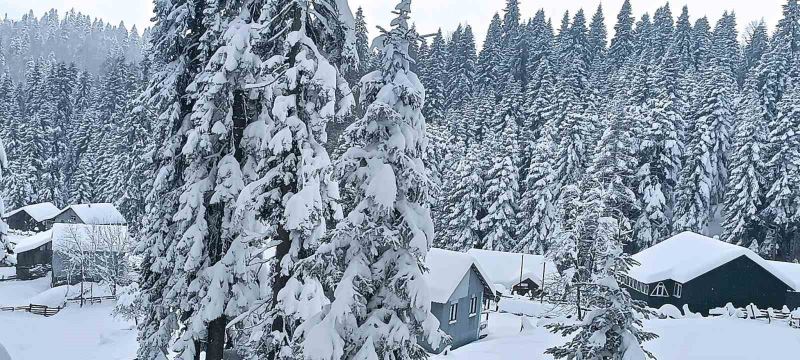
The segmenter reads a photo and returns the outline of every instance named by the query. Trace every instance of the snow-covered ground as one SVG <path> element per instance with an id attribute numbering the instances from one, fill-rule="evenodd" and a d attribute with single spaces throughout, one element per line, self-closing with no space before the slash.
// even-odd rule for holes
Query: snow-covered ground
<path id="1" fill-rule="evenodd" d="M 51 318 L 20 312 L 0 312 L 0 341 L 6 348 L 13 360 L 43 360 L 47 359 L 70 360 L 130 360 L 135 358 L 137 346 L 135 329 L 133 324 L 117 320 L 111 316 L 113 304 L 107 303 L 100 305 L 81 307 L 72 304 Z"/>
<path id="2" fill-rule="evenodd" d="M 36 360 L 47 359 L 70 360 L 129 360 L 135 358 L 137 346 L 135 329 L 132 323 L 119 320 L 111 315 L 113 303 L 81 307 L 71 303 L 54 317 L 45 317 L 21 312 L 0 312 L 0 344 L 5 347 L 13 360 Z M 769 324 L 761 321 L 732 318 L 685 318 L 677 319 L 644 321 L 646 330 L 659 334 L 660 338 L 644 344 L 660 360 L 724 360 L 796 359 L 800 351 L 800 329 L 789 328 L 785 322 Z M 433 360 L 548 360 L 553 358 L 543 354 L 546 348 L 563 343 L 565 339 L 551 333 L 544 328 L 545 321 L 504 313 L 491 313 L 489 321 L 489 334 L 486 338 L 443 355 L 434 356 Z M 47 298 L 64 297 L 63 291 L 49 288 L 49 278 L 30 281 L 16 281 L 0 282 L 0 305 L 20 305 Z"/>
<path id="3" fill-rule="evenodd" d="M 690 319 L 645 320 L 645 329 L 658 334 L 661 338 L 645 343 L 645 348 L 661 360 L 754 360 L 769 359 L 773 360 L 796 359 L 800 353 L 800 329 L 789 328 L 785 323 L 768 324 L 761 321 L 726 318 L 698 318 Z M 477 342 L 457 349 L 446 355 L 435 356 L 434 360 L 524 360 L 537 359 L 548 360 L 553 358 L 543 354 L 547 348 L 564 343 L 564 339 L 557 335 L 552 334 L 534 319 L 529 321 L 525 331 L 520 332 L 521 320 L 517 315 L 492 313 L 489 320 L 489 336 Z"/>
<path id="4" fill-rule="evenodd" d="M 22 312 L 0 312 L 0 344 L 5 347 L 13 360 L 42 360 L 47 359 L 70 360 L 129 360 L 135 358 L 137 346 L 135 329 L 132 323 L 119 320 L 112 316 L 113 302 L 81 307 L 77 304 L 71 303 L 54 316 L 48 317 Z M 77 295 L 74 287 L 49 288 L 50 280 L 46 277 L 31 281 L 12 281 L 0 282 L 0 306 L 18 306 L 33 303 L 57 306 L 67 296 Z"/>

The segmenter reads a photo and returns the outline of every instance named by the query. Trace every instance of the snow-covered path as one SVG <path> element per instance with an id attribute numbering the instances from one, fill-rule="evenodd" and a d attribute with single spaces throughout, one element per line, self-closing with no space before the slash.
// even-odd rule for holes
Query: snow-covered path
<path id="1" fill-rule="evenodd" d="M 67 360 L 129 360 L 135 358 L 137 346 L 135 329 L 132 324 L 116 320 L 111 315 L 113 304 L 106 304 L 89 306 L 82 308 L 76 305 L 71 305 L 52 317 L 47 318 L 22 312 L 0 312 L 0 341 L 7 349 L 13 360 L 44 360 L 48 359 Z"/>
<path id="2" fill-rule="evenodd" d="M 771 360 L 796 359 L 800 351 L 800 329 L 789 328 L 785 323 L 769 324 L 751 320 L 714 318 L 651 320 L 645 322 L 646 330 L 658 333 L 660 338 L 646 343 L 645 348 L 650 351 L 660 360 Z M 544 350 L 551 346 L 563 343 L 564 339 L 550 333 L 544 327 L 537 327 L 520 334 L 520 324 L 519 317 L 508 314 L 493 314 L 489 321 L 490 335 L 485 339 L 458 349 L 445 356 L 435 356 L 434 360 L 548 360 L 553 358 L 542 354 Z"/>

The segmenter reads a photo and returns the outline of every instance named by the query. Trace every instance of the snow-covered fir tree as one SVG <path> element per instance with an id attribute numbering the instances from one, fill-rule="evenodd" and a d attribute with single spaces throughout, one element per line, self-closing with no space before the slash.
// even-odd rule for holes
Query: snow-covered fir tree
<path id="1" fill-rule="evenodd" d="M 336 279 L 325 279 L 323 283 L 332 285 L 333 302 L 324 312 L 306 321 L 299 330 L 302 339 L 297 358 L 314 359 L 424 359 L 429 357 L 417 341 L 424 340 L 437 347 L 443 341 L 436 318 L 430 313 L 430 304 L 425 287 L 422 263 L 433 240 L 433 225 L 428 207 L 429 183 L 423 161 L 426 146 L 425 122 L 420 112 L 425 100 L 425 90 L 410 68 L 409 44 L 420 40 L 408 27 L 411 0 L 402 0 L 395 8 L 391 29 L 383 30 L 376 42 L 380 51 L 381 69 L 362 78 L 362 100 L 369 102 L 365 116 L 350 126 L 346 136 L 350 147 L 340 161 L 340 168 L 348 190 L 354 193 L 355 207 L 339 225 L 330 243 L 323 244 L 317 252 L 314 268 L 320 267 L 319 275 Z"/>
<path id="2" fill-rule="evenodd" d="M 495 133 L 494 137 L 490 140 L 493 165 L 486 174 L 485 181 L 484 205 L 486 209 L 486 214 L 481 220 L 482 242 L 475 247 L 489 250 L 510 251 L 516 246 L 517 238 L 517 213 L 519 205 L 519 174 L 517 160 L 519 149 L 517 137 L 517 125 L 513 119 L 507 119 L 501 133 Z"/>

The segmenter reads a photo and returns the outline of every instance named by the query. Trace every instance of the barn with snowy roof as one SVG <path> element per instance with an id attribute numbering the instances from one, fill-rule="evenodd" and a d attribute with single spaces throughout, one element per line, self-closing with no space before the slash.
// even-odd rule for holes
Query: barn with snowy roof
<path id="1" fill-rule="evenodd" d="M 539 294 L 546 281 L 558 276 L 557 268 L 552 261 L 546 260 L 544 256 L 477 249 L 470 249 L 467 253 L 473 256 L 485 270 L 498 291 L 502 293 L 509 292 L 525 296 L 533 296 Z"/>
<path id="2" fill-rule="evenodd" d="M 48 221 L 52 223 L 85 224 L 90 225 L 123 225 L 128 224 L 126 220 L 113 204 L 109 203 L 93 203 L 91 204 L 82 204 L 72 205 L 62 210 Z"/>
<path id="3" fill-rule="evenodd" d="M 47 229 L 46 221 L 58 214 L 60 210 L 53 204 L 48 201 L 43 203 L 33 204 L 22 207 L 3 214 L 3 218 L 11 229 L 23 231 L 35 231 L 33 232 L 43 231 Z"/>
<path id="4" fill-rule="evenodd" d="M 632 267 L 627 276 L 623 276 L 620 282 L 630 290 L 631 296 L 635 299 L 645 301 L 651 307 L 658 308 L 665 304 L 672 304 L 679 308 L 686 304 L 692 311 L 707 314 L 709 309 L 722 306 L 729 302 L 740 308 L 752 303 L 762 308 L 772 307 L 779 308 L 786 304 L 787 294 L 793 290 L 793 283 L 791 279 L 751 250 L 691 232 L 683 232 L 632 256 L 639 264 Z"/>
<path id="5" fill-rule="evenodd" d="M 429 271 L 425 273 L 424 277 L 428 287 L 431 300 L 431 312 L 440 321 L 440 329 L 452 337 L 451 349 L 455 349 L 481 338 L 481 332 L 488 325 L 483 310 L 484 300 L 494 296 L 495 290 L 485 271 L 481 267 L 470 254 L 434 248 L 428 252 L 425 263 Z M 420 339 L 420 344 L 430 352 L 438 353 L 444 350 L 444 346 L 431 347 L 426 341 Z"/>

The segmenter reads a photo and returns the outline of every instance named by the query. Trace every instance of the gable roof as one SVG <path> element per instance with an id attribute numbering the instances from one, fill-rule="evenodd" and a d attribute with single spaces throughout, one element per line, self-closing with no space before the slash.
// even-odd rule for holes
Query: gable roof
<path id="1" fill-rule="evenodd" d="M 467 253 L 471 255 L 486 269 L 491 280 L 495 284 L 499 284 L 509 289 L 520 283 L 520 272 L 522 272 L 522 280 L 529 279 L 541 287 L 543 272 L 545 276 L 553 274 L 557 274 L 557 268 L 553 262 L 545 259 L 544 255 L 536 255 L 504 252 L 478 249 L 470 249 Z"/>
<path id="2" fill-rule="evenodd" d="M 72 205 L 61 211 L 58 215 L 62 214 L 68 210 L 72 209 L 84 224 L 94 224 L 98 225 L 109 224 L 126 224 L 127 222 L 123 215 L 119 212 L 113 204 L 109 203 L 95 203 L 93 204 L 84 204 Z"/>
<path id="3" fill-rule="evenodd" d="M 494 295 L 495 291 L 493 285 L 479 264 L 469 254 L 441 249 L 433 248 L 428 253 L 425 263 L 429 271 L 424 274 L 424 278 L 428 286 L 431 301 L 438 303 L 446 303 L 454 292 L 466 274 L 474 268 L 483 279 L 485 285 Z"/>
<path id="4" fill-rule="evenodd" d="M 17 254 L 35 249 L 51 241 L 52 239 L 52 229 L 47 231 L 38 233 L 20 240 L 14 248 L 14 252 Z"/>
<path id="5" fill-rule="evenodd" d="M 789 284 L 794 291 L 800 291 L 800 264 L 796 263 L 783 262 L 779 261 L 769 261 L 768 259 L 767 263 L 771 265 L 774 269 L 780 272 L 785 276 L 789 278 L 793 282 Z"/>
<path id="6" fill-rule="evenodd" d="M 631 257 L 641 264 L 632 267 L 629 272 L 629 276 L 643 283 L 650 283 L 670 279 L 678 282 L 685 283 L 735 259 L 744 256 L 751 260 L 769 272 L 790 287 L 794 283 L 781 272 L 777 271 L 765 260 L 749 249 L 691 232 L 683 232 L 638 253 Z"/>
<path id="7" fill-rule="evenodd" d="M 26 212 L 32 218 L 38 222 L 42 222 L 43 221 L 51 218 L 58 214 L 60 211 L 55 205 L 49 202 L 45 202 L 43 203 L 33 204 L 22 207 L 8 212 L 3 214 L 3 218 L 7 218 L 16 214 L 20 212 Z"/>

